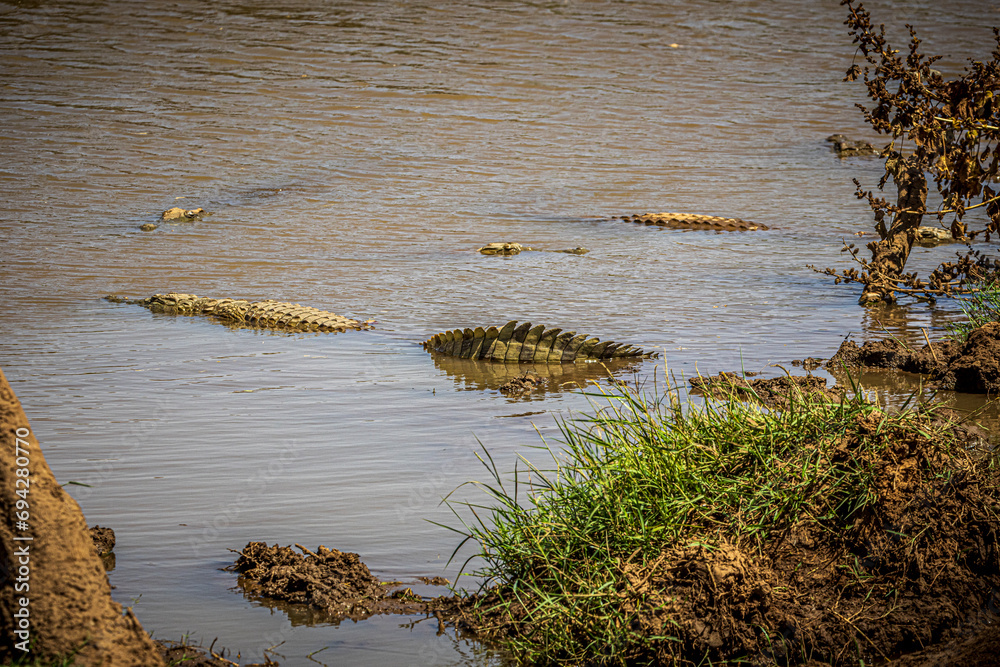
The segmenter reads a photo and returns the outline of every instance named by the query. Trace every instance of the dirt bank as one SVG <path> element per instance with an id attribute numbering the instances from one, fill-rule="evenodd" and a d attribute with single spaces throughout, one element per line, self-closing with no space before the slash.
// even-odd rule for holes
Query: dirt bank
<path id="1" fill-rule="evenodd" d="M 1000 323 L 991 323 L 972 331 L 964 342 L 949 341 L 935 342 L 919 348 L 907 346 L 895 339 L 869 341 L 860 346 L 852 341 L 844 341 L 836 354 L 826 363 L 829 369 L 854 368 L 896 369 L 908 372 L 930 375 L 934 388 L 970 393 L 1000 394 Z"/>
<path id="2" fill-rule="evenodd" d="M 762 535 L 719 534 L 717 540 L 680 540 L 652 553 L 624 550 L 617 559 L 617 579 L 607 616 L 643 639 L 612 650 L 607 664 L 705 664 L 744 659 L 756 664 L 853 666 L 859 664 L 913 666 L 994 664 L 998 641 L 994 634 L 1000 602 L 1000 491 L 1000 474 L 974 434 L 948 420 L 948 412 L 924 409 L 903 420 L 872 405 L 858 411 L 842 403 L 843 391 L 814 376 L 751 379 L 725 373 L 691 383 L 706 393 L 733 396 L 797 415 L 810 409 L 801 396 L 829 404 L 828 413 L 850 415 L 839 427 L 824 426 L 795 447 L 814 454 L 804 460 L 819 471 L 820 497 L 841 493 L 857 506 L 817 506 L 793 522 Z M 399 584 L 379 582 L 356 555 L 322 547 L 316 550 L 248 543 L 234 565 L 248 596 L 280 600 L 318 610 L 330 618 L 361 618 L 380 613 L 428 614 L 495 645 L 523 647 L 543 628 L 565 625 L 565 633 L 580 632 L 583 644 L 596 633 L 531 598 L 530 587 L 495 588 L 479 595 L 422 599 Z M 971 350 L 957 344 L 949 360 L 961 360 Z M 860 476 L 843 476 L 845 470 L 864 471 Z M 862 484 L 844 493 L 842 484 Z"/>
<path id="3" fill-rule="evenodd" d="M 112 600 L 107 576 L 78 505 L 61 487 L 50 470 L 18 400 L 0 370 L 0 518 L 0 570 L 8 575 L 0 577 L 0 659 L 8 661 L 21 657 L 51 660 L 73 655 L 76 664 L 112 666 L 160 666 L 166 664 L 130 610 L 126 613 Z"/>

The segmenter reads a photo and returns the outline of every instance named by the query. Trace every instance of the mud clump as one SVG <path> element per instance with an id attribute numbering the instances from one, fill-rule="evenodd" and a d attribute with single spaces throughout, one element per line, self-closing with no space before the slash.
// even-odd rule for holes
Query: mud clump
<path id="1" fill-rule="evenodd" d="M 504 395 L 510 397 L 516 397 L 530 392 L 537 387 L 544 385 L 546 379 L 537 374 L 531 373 L 527 373 L 522 376 L 510 380 L 500 385 L 499 392 Z"/>
<path id="2" fill-rule="evenodd" d="M 344 619 L 360 620 L 378 614 L 413 614 L 428 613 L 455 606 L 446 597 L 424 600 L 399 582 L 382 582 L 373 575 L 357 554 L 319 546 L 315 553 L 298 544 L 294 545 L 303 553 L 298 553 L 290 547 L 270 546 L 263 542 L 250 542 L 242 550 L 235 563 L 227 569 L 240 573 L 239 584 L 248 598 L 283 602 L 306 606 L 321 613 L 324 621 L 335 622 Z M 423 582 L 438 585 L 446 580 L 436 577 Z"/>
<path id="3" fill-rule="evenodd" d="M 994 394 L 1000 393 L 1000 323 L 990 323 L 971 332 L 965 342 L 958 350 L 957 354 L 947 362 L 947 369 L 942 379 L 947 384 L 954 383 L 954 391 Z"/>
<path id="4" fill-rule="evenodd" d="M 774 378 L 764 378 L 749 380 L 739 374 L 730 372 L 722 372 L 716 375 L 707 377 L 700 376 L 689 380 L 694 390 L 719 398 L 725 398 L 733 394 L 738 400 L 759 402 L 770 407 L 786 407 L 793 398 L 808 395 L 817 395 L 830 400 L 839 400 L 844 394 L 842 387 L 827 388 L 826 379 L 814 376 L 782 376 Z"/>
<path id="5" fill-rule="evenodd" d="M 380 581 L 371 574 L 358 555 L 320 546 L 315 553 L 296 544 L 303 554 L 296 553 L 291 547 L 269 546 L 262 542 L 250 542 L 243 549 L 231 569 L 240 573 L 244 580 L 244 589 L 249 593 L 263 597 L 316 607 L 336 616 L 367 615 L 378 601 L 385 597 L 386 591 Z"/>
<path id="6" fill-rule="evenodd" d="M 861 347 L 849 339 L 843 342 L 837 352 L 826 364 L 828 369 L 849 368 L 870 368 L 890 370 L 901 370 L 907 372 L 932 375 L 941 373 L 945 367 L 942 361 L 951 357 L 954 353 L 954 344 L 949 342 L 936 343 L 933 348 L 926 346 L 920 349 L 906 347 L 895 339 L 866 341 Z"/>
<path id="7" fill-rule="evenodd" d="M 827 368 L 834 369 L 842 367 L 855 368 L 896 369 L 907 372 L 930 375 L 933 383 L 939 389 L 970 393 L 978 393 L 994 395 L 1000 393 L 1000 323 L 989 323 L 972 331 L 964 342 L 950 341 L 932 343 L 919 349 L 907 347 L 895 339 L 865 342 L 861 347 L 852 341 L 844 341 L 836 354 L 827 363 Z"/>
<path id="8" fill-rule="evenodd" d="M 113 529 L 96 525 L 89 529 L 90 535 L 98 555 L 104 555 L 109 554 L 113 551 L 116 541 Z"/>
<path id="9" fill-rule="evenodd" d="M 99 558 L 106 572 L 114 570 L 116 563 L 116 556 L 113 551 L 116 541 L 115 535 L 112 529 L 95 525 L 89 530 L 92 543 Z"/>

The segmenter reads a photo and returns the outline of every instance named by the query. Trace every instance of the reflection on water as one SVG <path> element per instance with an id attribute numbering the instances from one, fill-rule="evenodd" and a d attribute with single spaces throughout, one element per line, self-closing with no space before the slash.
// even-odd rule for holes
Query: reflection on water
<path id="1" fill-rule="evenodd" d="M 106 572 L 110 573 L 115 569 L 116 557 L 113 551 L 111 552 L 100 553 L 99 556 L 103 566 Z"/>
<path id="2" fill-rule="evenodd" d="M 929 376 L 897 370 L 855 369 L 849 372 L 842 368 L 832 368 L 828 371 L 836 379 L 837 383 L 847 387 L 857 386 L 880 405 L 895 409 L 918 406 L 923 404 L 936 403 L 955 411 L 959 420 L 977 424 L 991 432 L 990 441 L 994 446 L 1000 443 L 1000 401 L 990 400 L 981 395 L 939 390 L 934 389 Z"/>
<path id="3" fill-rule="evenodd" d="M 545 381 L 531 391 L 520 396 L 508 398 L 508 400 L 543 400 L 550 395 L 585 389 L 594 383 L 621 376 L 642 366 L 645 361 L 623 359 L 589 363 L 545 364 L 524 363 L 520 364 L 508 364 L 477 360 L 463 359 L 439 353 L 431 353 L 435 367 L 453 377 L 457 388 L 476 391 L 497 390 L 505 383 L 534 373 Z"/>
<path id="4" fill-rule="evenodd" d="M 876 340 L 892 337 L 909 345 L 923 346 L 929 338 L 937 339 L 949 335 L 951 324 L 961 319 L 961 311 L 930 308 L 922 304 L 904 304 L 877 308 L 863 309 L 862 324 L 863 340 Z"/>

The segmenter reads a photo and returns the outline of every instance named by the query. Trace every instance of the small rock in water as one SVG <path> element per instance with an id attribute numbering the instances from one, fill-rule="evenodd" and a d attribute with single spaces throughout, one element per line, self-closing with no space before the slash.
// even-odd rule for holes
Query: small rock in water
<path id="1" fill-rule="evenodd" d="M 90 535 L 95 548 L 99 555 L 109 553 L 113 551 L 116 541 L 115 534 L 111 528 L 95 525 L 90 528 Z"/>
<path id="2" fill-rule="evenodd" d="M 499 387 L 499 391 L 506 396 L 518 396 L 529 392 L 536 387 L 545 383 L 545 379 L 538 375 L 533 373 L 526 373 L 525 375 L 511 380 L 503 384 Z"/>

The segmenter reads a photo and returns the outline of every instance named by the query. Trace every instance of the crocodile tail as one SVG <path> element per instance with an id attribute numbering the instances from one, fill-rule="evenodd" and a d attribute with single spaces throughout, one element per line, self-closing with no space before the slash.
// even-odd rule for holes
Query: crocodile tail
<path id="1" fill-rule="evenodd" d="M 499 328 L 492 326 L 485 329 L 481 327 L 450 330 L 433 335 L 422 343 L 426 350 L 460 358 L 508 363 L 541 363 L 548 364 L 635 358 L 648 358 L 658 356 L 633 345 L 626 345 L 609 341 L 603 342 L 596 338 L 557 328 L 547 329 L 542 325 L 533 326 L 529 323 L 519 324 L 514 320 Z"/>

